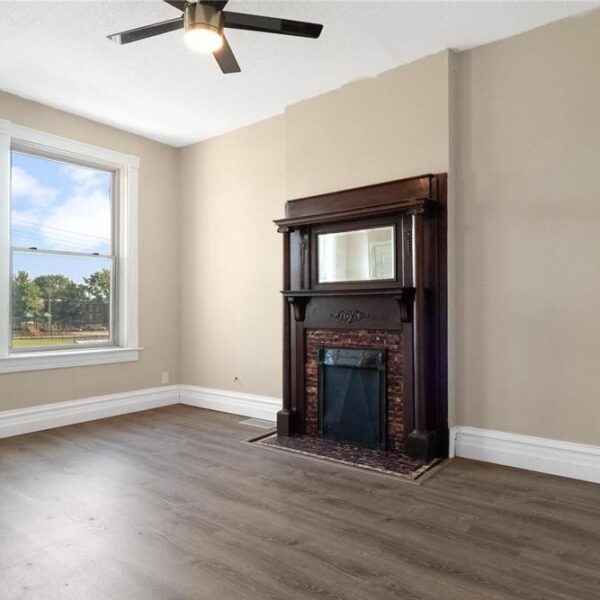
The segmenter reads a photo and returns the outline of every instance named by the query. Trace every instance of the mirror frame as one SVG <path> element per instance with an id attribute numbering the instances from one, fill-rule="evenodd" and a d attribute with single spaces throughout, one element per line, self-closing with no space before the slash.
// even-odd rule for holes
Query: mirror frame
<path id="1" fill-rule="evenodd" d="M 311 228 L 310 237 L 310 266 L 311 288 L 316 290 L 359 289 L 388 288 L 399 284 L 399 262 L 402 256 L 402 229 L 397 218 L 381 218 L 356 220 L 324 225 Z M 388 279 L 343 281 L 331 282 L 319 282 L 319 267 L 318 236 L 322 234 L 338 233 L 378 228 L 392 226 L 394 239 L 393 245 L 394 259 L 394 276 Z"/>

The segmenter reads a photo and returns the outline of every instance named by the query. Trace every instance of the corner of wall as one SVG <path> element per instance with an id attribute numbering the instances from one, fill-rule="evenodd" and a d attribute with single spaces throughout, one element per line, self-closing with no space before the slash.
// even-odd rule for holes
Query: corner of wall
<path id="1" fill-rule="evenodd" d="M 457 400 L 456 393 L 456 375 L 455 368 L 456 352 L 455 348 L 456 332 L 456 243 L 457 217 L 456 166 L 457 92 L 458 56 L 456 52 L 448 50 L 448 163 L 447 212 L 447 241 L 448 317 L 448 427 L 455 425 Z"/>
<path id="2" fill-rule="evenodd" d="M 177 207 L 177 227 L 176 229 L 178 242 L 176 251 L 177 255 L 177 284 L 178 288 L 177 307 L 178 316 L 177 323 L 177 373 L 176 384 L 183 384 L 182 360 L 183 350 L 182 333 L 183 329 L 182 304 L 183 300 L 182 285 L 184 275 L 183 271 L 182 260 L 184 245 L 182 237 L 183 199 L 184 195 L 183 178 L 183 157 L 185 148 L 179 147 L 176 151 L 176 193 L 175 195 Z"/>

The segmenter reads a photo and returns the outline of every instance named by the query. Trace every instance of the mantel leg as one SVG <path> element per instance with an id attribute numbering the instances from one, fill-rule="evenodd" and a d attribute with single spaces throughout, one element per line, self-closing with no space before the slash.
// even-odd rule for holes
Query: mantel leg
<path id="1" fill-rule="evenodd" d="M 294 425 L 293 412 L 291 408 L 292 391 L 291 386 L 291 362 L 290 329 L 291 325 L 290 312 L 290 307 L 286 298 L 283 298 L 283 372 L 282 390 L 283 402 L 282 408 L 277 415 L 277 434 L 280 436 L 291 436 L 294 432 Z M 283 256 L 284 266 L 283 289 L 290 290 L 290 235 L 287 231 L 283 233 Z"/>
<path id="2" fill-rule="evenodd" d="M 435 456 L 436 448 L 435 431 L 429 430 L 429 413 L 427 376 L 428 340 L 427 321 L 425 257 L 425 216 L 420 211 L 412 215 L 413 225 L 413 272 L 415 291 L 413 317 L 414 397 L 414 430 L 408 435 L 406 450 L 412 458 L 428 461 Z"/>

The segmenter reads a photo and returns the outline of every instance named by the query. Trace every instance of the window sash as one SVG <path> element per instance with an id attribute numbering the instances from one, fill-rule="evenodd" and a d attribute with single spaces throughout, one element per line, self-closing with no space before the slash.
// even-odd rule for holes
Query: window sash
<path id="1" fill-rule="evenodd" d="M 117 256 L 94 253 L 81 253 L 66 251 L 61 251 L 15 247 L 11 247 L 10 268 L 11 278 L 9 284 L 11 288 L 9 318 L 10 341 L 9 354 L 15 354 L 33 352 L 58 352 L 66 350 L 114 347 L 118 347 L 118 339 L 116 325 L 118 321 L 116 317 L 118 292 L 116 288 L 116 268 Z M 99 258 L 110 260 L 110 270 L 111 274 L 109 308 L 109 335 L 108 339 L 95 342 L 88 342 L 77 344 L 62 344 L 58 347 L 50 347 L 42 345 L 17 348 L 13 346 L 12 325 L 14 316 L 13 309 L 12 278 L 14 277 L 13 258 L 15 252 L 36 255 L 48 255 L 69 256 L 83 258 Z"/>
<path id="2" fill-rule="evenodd" d="M 109 313 L 109 335 L 108 340 L 86 343 L 84 347 L 88 349 L 111 346 L 118 346 L 117 317 L 118 298 L 120 293 L 116 273 L 118 249 L 118 240 L 115 234 L 119 229 L 118 215 L 119 197 L 118 174 L 114 169 L 110 169 L 103 165 L 99 165 L 89 160 L 67 160 L 57 152 L 52 150 L 36 151 L 32 149 L 25 143 L 17 141 L 12 141 L 10 149 L 12 170 L 12 154 L 16 153 L 53 162 L 62 165 L 70 164 L 108 173 L 111 175 L 111 185 L 109 203 L 111 229 L 110 238 L 110 254 L 93 253 L 47 249 L 39 247 L 20 247 L 10 245 L 10 278 L 9 282 L 10 292 L 10 304 L 8 314 L 9 340 L 8 354 L 28 352 L 57 352 L 82 348 L 82 344 L 66 344 L 51 348 L 43 345 L 20 348 L 14 348 L 12 331 L 13 319 L 13 302 L 12 285 L 14 257 L 15 252 L 45 255 L 104 258 L 111 261 L 111 271 Z M 9 214 L 9 224 L 11 239 L 13 226 L 12 213 L 12 183 L 10 187 Z"/>
<path id="3" fill-rule="evenodd" d="M 0 118 L 0 373 L 71 367 L 75 366 L 137 361 L 139 357 L 138 322 L 138 195 L 139 161 L 138 157 L 91 145 L 17 125 Z M 79 347 L 69 350 L 43 348 L 44 351 L 11 353 L 11 333 L 10 314 L 12 266 L 11 260 L 13 249 L 10 244 L 11 223 L 10 206 L 11 195 L 10 182 L 11 154 L 13 150 L 42 156 L 47 155 L 59 160 L 114 172 L 113 216 L 112 283 L 113 346 L 104 347 Z"/>

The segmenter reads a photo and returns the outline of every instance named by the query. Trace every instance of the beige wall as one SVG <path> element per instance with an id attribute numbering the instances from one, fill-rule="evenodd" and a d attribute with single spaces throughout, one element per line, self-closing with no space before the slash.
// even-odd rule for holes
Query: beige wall
<path id="1" fill-rule="evenodd" d="M 181 370 L 183 383 L 277 397 L 281 396 L 281 255 L 281 238 L 271 220 L 282 216 L 285 193 L 285 125 L 283 117 L 279 116 L 184 149 L 181 154 L 181 330 Z"/>
<path id="2" fill-rule="evenodd" d="M 299 197 L 425 173 L 448 170 L 448 52 L 444 52 L 287 108 L 286 114 L 183 149 L 181 157 L 181 236 L 183 247 L 181 258 L 182 381 L 187 384 L 281 397 L 281 238 L 271 220 L 283 216 L 286 198 Z"/>
<path id="3" fill-rule="evenodd" d="M 439 173 L 448 171 L 448 145 L 449 115 L 448 100 L 449 78 L 449 51 L 444 51 L 382 74 L 377 77 L 356 82 L 329 93 L 290 106 L 286 111 L 287 199 L 303 197 L 428 173 Z"/>
<path id="4" fill-rule="evenodd" d="M 176 267 L 178 261 L 177 150 L 173 148 L 0 92 L 0 117 L 18 124 L 140 157 L 140 219 L 139 224 L 140 342 L 144 349 L 138 362 L 110 365 L 8 374 L 0 374 L 0 410 L 87 397 L 161 385 L 161 371 L 169 371 L 172 383 L 179 383 L 179 336 L 178 305 L 179 273 Z"/>
<path id="5" fill-rule="evenodd" d="M 600 42 L 600 11 L 575 19 L 566 20 L 514 38 L 466 52 L 458 56 L 456 174 L 456 304 L 458 308 L 455 327 L 456 423 L 600 445 L 600 371 L 598 353 L 600 334 Z"/>

